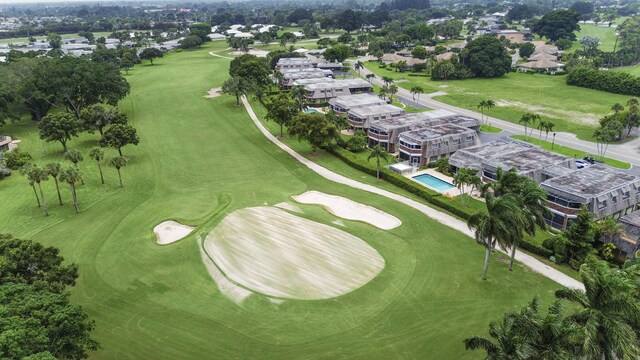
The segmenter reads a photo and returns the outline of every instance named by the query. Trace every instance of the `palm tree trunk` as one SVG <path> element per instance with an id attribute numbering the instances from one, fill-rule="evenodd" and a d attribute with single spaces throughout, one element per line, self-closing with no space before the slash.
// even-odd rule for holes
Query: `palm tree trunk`
<path id="1" fill-rule="evenodd" d="M 122 158 L 123 156 L 123 155 L 120 147 L 119 146 L 118 151 L 119 154 Z"/>
<path id="2" fill-rule="evenodd" d="M 380 179 L 380 162 L 378 158 L 377 165 L 377 176 L 376 174 L 377 179 Z"/>
<path id="3" fill-rule="evenodd" d="M 41 199 L 42 197 L 42 202 L 45 214 L 45 216 L 47 216 L 49 215 L 47 207 L 46 202 L 40 182 L 38 182 L 38 186 L 40 193 Z"/>
<path id="4" fill-rule="evenodd" d="M 41 206 L 40 200 L 35 187 L 35 184 L 31 184 L 37 201 L 38 207 L 42 207 Z"/>
<path id="5" fill-rule="evenodd" d="M 77 196 L 75 186 L 76 185 L 72 183 L 70 186 L 71 186 L 72 196 L 76 213 L 79 213 L 79 209 Z"/>
<path id="6" fill-rule="evenodd" d="M 120 169 L 118 168 L 117 170 L 119 177 L 120 186 L 123 187 L 122 179 Z"/>
<path id="7" fill-rule="evenodd" d="M 486 246 L 485 253 L 485 258 L 483 275 L 482 279 L 485 280 L 487 280 L 487 276 L 489 264 L 490 255 L 491 251 L 491 246 Z"/>
<path id="8" fill-rule="evenodd" d="M 284 125 L 280 124 L 280 136 L 282 139 L 283 135 L 283 126 Z"/>
<path id="9" fill-rule="evenodd" d="M 517 247 L 517 243 L 515 240 L 512 245 L 511 257 L 510 260 L 509 271 L 514 271 L 512 270 L 515 257 Z"/>
<path id="10" fill-rule="evenodd" d="M 75 163 L 75 166 L 79 173 L 80 173 L 80 170 L 78 164 L 79 163 Z M 79 179 L 81 180 L 81 184 L 84 185 L 85 185 L 83 178 Z"/>
<path id="11" fill-rule="evenodd" d="M 57 193 L 60 205 L 64 205 L 63 204 L 60 192 L 59 187 L 58 181 L 56 177 L 53 177 L 56 188 Z"/>
<path id="12" fill-rule="evenodd" d="M 104 181 L 103 172 L 102 172 L 100 163 L 98 160 L 97 164 L 98 162 L 99 171 L 101 179 L 101 183 L 104 184 Z"/>

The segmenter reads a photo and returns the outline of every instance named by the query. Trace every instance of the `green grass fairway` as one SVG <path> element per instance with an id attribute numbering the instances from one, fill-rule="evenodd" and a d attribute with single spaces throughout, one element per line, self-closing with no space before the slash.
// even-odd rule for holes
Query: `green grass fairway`
<path id="1" fill-rule="evenodd" d="M 574 133 L 581 139 L 591 140 L 599 119 L 610 112 L 611 106 L 616 103 L 625 103 L 631 97 L 566 85 L 564 76 L 554 76 L 541 74 L 509 73 L 502 77 L 489 79 L 478 78 L 462 80 L 444 81 L 433 81 L 428 77 L 396 72 L 392 70 L 379 68 L 379 62 L 367 62 L 365 66 L 379 76 L 388 76 L 396 80 L 403 79 L 408 81 L 397 82 L 398 86 L 408 89 L 418 85 L 424 88 L 425 94 L 440 91 L 448 93 L 434 98 L 438 100 L 456 106 L 472 110 L 479 111 L 477 106 L 482 100 L 493 99 L 498 105 L 485 113 L 491 116 L 517 123 L 524 112 L 538 113 L 543 119 L 553 121 L 556 125 L 553 131 L 564 131 Z"/>
<path id="2" fill-rule="evenodd" d="M 116 170 L 104 167 L 107 183 L 100 186 L 96 163 L 88 159 L 80 164 L 87 184 L 77 189 L 82 212 L 75 216 L 67 187 L 62 188 L 65 206 L 54 205 L 53 182 L 44 184 L 52 214 L 47 218 L 37 206 L 28 182 L 17 173 L 0 182 L 0 230 L 58 247 L 67 259 L 80 265 L 80 278 L 72 293 L 73 300 L 83 305 L 96 323 L 95 336 L 103 348 L 91 356 L 96 359 L 400 359 L 481 359 L 483 353 L 465 351 L 461 340 L 471 335 L 486 335 L 487 324 L 509 310 L 523 305 L 537 294 L 548 305 L 559 285 L 520 266 L 509 273 L 505 256 L 494 254 L 487 282 L 481 280 L 484 249 L 460 234 L 399 203 L 324 180 L 265 139 L 232 96 L 204 99 L 205 91 L 220 86 L 227 76 L 229 60 L 210 56 L 208 51 L 227 47 L 222 43 L 168 55 L 151 65 L 138 66 L 130 72 L 131 94 L 120 104 L 141 136 L 140 146 L 124 148 L 124 154 L 132 159 L 123 170 L 124 188 L 118 188 Z M 260 295 L 251 295 L 240 306 L 224 296 L 212 280 L 202 262 L 196 238 L 206 236 L 224 216 L 238 209 L 281 203 L 308 190 L 317 190 L 376 207 L 400 219 L 404 225 L 386 232 L 364 223 L 342 219 L 344 230 L 368 243 L 385 259 L 385 267 L 377 277 L 358 290 L 335 299 L 312 301 L 287 300 L 279 305 Z M 61 158 L 61 145 L 40 142 L 34 123 L 24 122 L 4 126 L 1 131 L 22 140 L 21 148 L 31 153 L 40 164 Z M 152 228 L 168 218 L 197 227 L 193 235 L 171 245 L 158 246 Z M 331 226 L 338 219 L 316 205 L 299 205 L 305 218 Z M 85 134 L 68 145 L 85 153 L 97 143 L 98 135 Z M 350 168 L 353 178 L 386 186 L 372 178 Z M 346 167 L 338 159 L 325 157 L 322 165 Z"/>
<path id="3" fill-rule="evenodd" d="M 640 77 L 640 65 L 636 65 L 634 66 L 630 66 L 618 68 L 616 68 L 616 70 L 625 72 L 630 74 L 636 76 Z"/>
<path id="4" fill-rule="evenodd" d="M 485 124 L 484 124 L 480 126 L 480 132 L 487 133 L 499 133 L 503 131 L 503 129 L 489 125 Z"/>
<path id="5" fill-rule="evenodd" d="M 611 27 L 597 26 L 593 24 L 586 24 L 580 23 L 579 25 L 581 29 L 576 35 L 577 41 L 574 42 L 572 47 L 569 51 L 574 51 L 582 48 L 579 40 L 585 36 L 590 36 L 599 38 L 601 43 L 597 48 L 603 51 L 608 52 L 613 51 L 615 45 L 616 37 L 616 27 Z"/>

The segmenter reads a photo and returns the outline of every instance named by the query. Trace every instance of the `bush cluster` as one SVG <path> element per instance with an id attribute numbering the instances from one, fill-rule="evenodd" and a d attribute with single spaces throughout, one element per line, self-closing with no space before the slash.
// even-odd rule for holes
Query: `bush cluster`
<path id="1" fill-rule="evenodd" d="M 576 68 L 567 75 L 567 84 L 570 85 L 584 87 L 614 93 L 635 96 L 640 96 L 640 78 L 626 73 L 613 71 L 606 71 L 581 67 L 583 68 Z"/>

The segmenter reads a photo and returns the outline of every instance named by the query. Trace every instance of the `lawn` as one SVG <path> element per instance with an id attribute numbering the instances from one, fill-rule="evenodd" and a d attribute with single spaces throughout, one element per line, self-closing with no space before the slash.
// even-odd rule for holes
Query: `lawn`
<path id="1" fill-rule="evenodd" d="M 485 133 L 499 133 L 503 131 L 503 129 L 489 125 L 485 124 L 482 124 L 480 127 L 480 132 Z"/>
<path id="2" fill-rule="evenodd" d="M 523 135 L 513 135 L 512 138 L 519 140 L 528 142 L 537 145 L 546 150 L 548 150 L 559 154 L 578 159 L 581 159 L 588 155 L 593 155 L 585 152 L 568 147 L 556 144 L 554 144 L 551 142 L 538 139 L 533 136 L 526 137 Z M 614 167 L 622 169 L 629 169 L 632 167 L 629 163 L 606 157 L 604 157 L 603 162 L 608 165 Z"/>
<path id="3" fill-rule="evenodd" d="M 616 70 L 625 72 L 630 74 L 636 76 L 640 77 L 640 63 L 639 65 L 616 68 Z"/>
<path id="4" fill-rule="evenodd" d="M 68 188 L 62 188 L 66 206 L 51 205 L 51 216 L 45 217 L 35 205 L 31 188 L 22 176 L 15 174 L 0 183 L 0 231 L 58 246 L 68 260 L 79 264 L 81 277 L 72 292 L 73 300 L 83 305 L 96 323 L 95 335 L 103 348 L 92 356 L 98 359 L 144 358 L 165 359 L 242 358 L 271 359 L 370 358 L 401 358 L 482 359 L 483 353 L 464 351 L 463 338 L 487 332 L 487 324 L 508 309 L 523 305 L 537 294 L 548 305 L 558 285 L 520 266 L 509 273 L 504 255 L 493 255 L 488 281 L 480 280 L 484 250 L 471 240 L 400 203 L 324 180 L 266 140 L 231 96 L 203 99 L 206 90 L 220 86 L 226 77 L 229 61 L 206 54 L 217 45 L 207 45 L 201 49 L 172 54 L 155 61 L 156 65 L 137 66 L 128 77 L 133 90 L 121 105 L 140 134 L 140 145 L 123 149 L 130 162 L 123 170 L 124 188 L 118 188 L 116 170 L 105 168 L 106 184 L 100 186 L 96 163 L 87 159 L 80 164 L 87 184 L 78 189 L 82 213 L 75 215 L 70 205 Z M 289 201 L 291 196 L 312 189 L 342 196 L 382 209 L 402 220 L 403 226 L 386 232 L 363 223 L 343 220 L 344 230 L 365 240 L 383 256 L 387 265 L 372 282 L 351 293 L 334 299 L 314 301 L 287 300 L 278 304 L 261 295 L 252 295 L 240 306 L 223 296 L 202 265 L 195 236 L 167 246 L 156 246 L 152 227 L 169 218 L 198 227 L 196 235 L 206 235 L 225 215 L 242 208 Z M 40 142 L 34 123 L 24 122 L 3 126 L 2 132 L 22 140 L 21 148 L 31 153 L 39 164 L 61 159 L 61 145 Z M 337 219 L 318 206 L 300 205 L 305 218 L 330 225 Z M 97 134 L 84 134 L 68 144 L 86 154 L 97 142 Z M 47 182 L 44 187 L 50 203 L 54 200 L 53 183 Z M 338 161 L 324 156 L 324 164 Z M 353 170 L 354 179 L 365 175 Z"/>
<path id="5" fill-rule="evenodd" d="M 581 30 L 576 33 L 577 41 L 574 42 L 572 47 L 569 51 L 574 51 L 582 48 L 582 47 L 579 41 L 582 37 L 587 36 L 595 37 L 599 38 L 601 43 L 598 48 L 599 49 L 606 52 L 611 52 L 614 48 L 616 40 L 616 28 L 612 27 L 601 26 L 597 26 L 593 24 L 587 24 L 579 23 Z"/>
<path id="6" fill-rule="evenodd" d="M 479 112 L 477 105 L 483 100 L 492 99 L 498 104 L 486 113 L 491 116 L 517 123 L 524 112 L 533 112 L 539 114 L 544 120 L 553 121 L 556 125 L 553 131 L 562 131 L 574 133 L 581 139 L 592 140 L 593 132 L 600 118 L 610 112 L 611 106 L 615 103 L 626 103 L 628 96 L 614 94 L 583 88 L 566 85 L 564 76 L 555 76 L 540 74 L 509 73 L 502 77 L 490 79 L 479 78 L 447 81 L 432 81 L 430 78 L 409 73 L 399 73 L 389 69 L 380 68 L 378 62 L 368 62 L 364 65 L 379 76 L 388 76 L 396 80 L 404 80 L 396 84 L 406 89 L 419 85 L 423 87 L 425 93 L 445 92 L 446 95 L 434 97 L 438 100 L 456 106 Z"/>

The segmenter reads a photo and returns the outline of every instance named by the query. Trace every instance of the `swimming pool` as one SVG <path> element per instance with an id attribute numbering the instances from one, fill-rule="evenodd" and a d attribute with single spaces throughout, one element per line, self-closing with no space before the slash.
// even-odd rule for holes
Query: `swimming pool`
<path id="1" fill-rule="evenodd" d="M 313 114 L 318 113 L 320 112 L 314 109 L 311 108 L 309 109 L 304 110 L 304 113 L 309 114 Z"/>
<path id="2" fill-rule="evenodd" d="M 412 177 L 412 178 L 417 181 L 427 186 L 439 191 L 445 191 L 455 187 L 454 185 L 442 180 L 428 174 L 423 174 Z"/>

